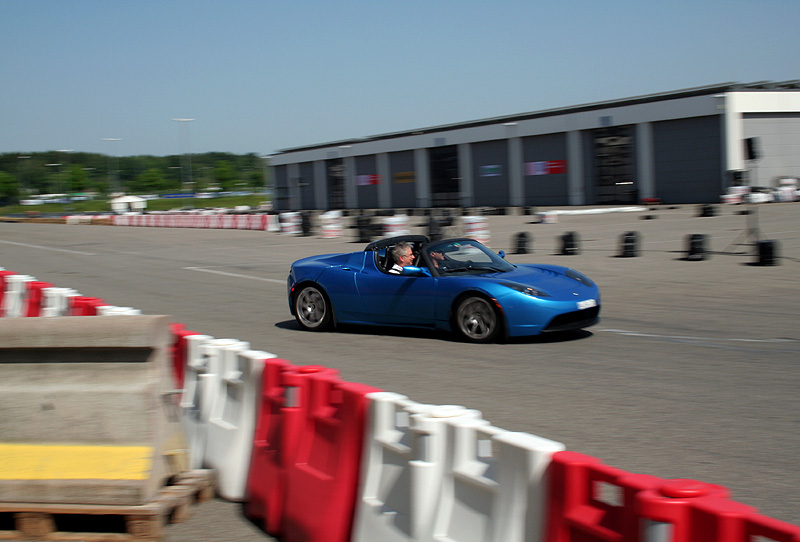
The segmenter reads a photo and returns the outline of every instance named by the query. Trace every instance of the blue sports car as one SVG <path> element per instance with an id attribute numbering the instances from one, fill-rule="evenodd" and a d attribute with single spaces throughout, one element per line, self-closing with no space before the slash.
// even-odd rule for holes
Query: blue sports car
<path id="1" fill-rule="evenodd" d="M 570 268 L 543 264 L 512 264 L 473 239 L 463 238 L 430 241 L 422 235 L 403 235 L 369 243 L 363 251 L 309 257 L 293 262 L 288 279 L 288 298 L 290 309 L 301 327 L 308 330 L 323 330 L 338 324 L 358 324 L 436 328 L 454 332 L 469 341 L 486 342 L 502 337 L 530 336 L 544 332 L 582 329 L 599 321 L 600 295 L 597 285 L 586 276 Z"/>

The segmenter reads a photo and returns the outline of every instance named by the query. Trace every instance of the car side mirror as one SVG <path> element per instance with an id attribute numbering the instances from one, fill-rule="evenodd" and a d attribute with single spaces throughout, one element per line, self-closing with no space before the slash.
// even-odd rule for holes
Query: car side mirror
<path id="1" fill-rule="evenodd" d="M 505 259 L 505 252 L 502 250 L 501 249 L 498 253 L 498 255 L 501 257 L 499 258 Z"/>
<path id="2" fill-rule="evenodd" d="M 430 270 L 426 267 L 407 266 L 402 269 L 402 275 L 407 276 L 425 276 L 430 277 L 432 276 Z"/>

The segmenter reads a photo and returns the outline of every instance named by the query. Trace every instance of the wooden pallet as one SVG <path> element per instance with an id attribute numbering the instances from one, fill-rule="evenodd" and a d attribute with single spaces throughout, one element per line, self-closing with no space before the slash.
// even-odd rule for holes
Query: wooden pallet
<path id="1" fill-rule="evenodd" d="M 162 539 L 164 525 L 168 523 L 180 523 L 189 517 L 192 503 L 209 501 L 214 495 L 215 478 L 213 470 L 191 470 L 180 474 L 171 484 L 163 487 L 154 501 L 138 506 L 23 503 L 0 503 L 0 540 L 14 540 L 106 542 L 155 541 Z"/>

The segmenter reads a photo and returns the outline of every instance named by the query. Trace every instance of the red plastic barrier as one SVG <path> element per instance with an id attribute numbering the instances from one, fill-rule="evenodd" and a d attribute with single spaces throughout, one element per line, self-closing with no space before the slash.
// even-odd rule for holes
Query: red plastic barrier
<path id="1" fill-rule="evenodd" d="M 554 453 L 549 470 L 549 498 L 545 542 L 752 542 L 760 537 L 778 542 L 800 542 L 800 527 L 760 515 L 755 508 L 729 499 L 730 491 L 723 486 L 685 479 L 666 480 L 652 476 L 632 474 L 604 464 L 597 458 L 574 452 Z"/>
<path id="2" fill-rule="evenodd" d="M 800 538 L 800 527 L 760 515 L 755 508 L 726 498 L 728 491 L 723 487 L 690 480 L 673 480 L 665 483 L 661 488 L 646 490 L 637 495 L 637 508 L 641 517 L 653 523 L 647 525 L 669 524 L 669 542 L 751 542 L 759 537 L 778 542 L 797 542 Z"/>
<path id="3" fill-rule="evenodd" d="M 98 308 L 104 306 L 110 305 L 103 300 L 98 298 L 82 296 L 69 297 L 70 308 L 68 313 L 73 316 L 96 316 L 98 312 Z"/>
<path id="4" fill-rule="evenodd" d="M 791 524 L 775 519 L 758 514 L 754 514 L 740 519 L 744 526 L 742 536 L 737 542 L 749 542 L 759 539 L 756 537 L 762 537 L 773 540 L 777 542 L 800 542 L 800 526 Z"/>
<path id="5" fill-rule="evenodd" d="M 281 528 L 287 484 L 287 472 L 295 457 L 301 428 L 300 418 L 301 412 L 299 405 L 308 401 L 309 393 L 308 375 L 318 373 L 338 375 L 338 371 L 320 366 L 296 366 L 280 358 L 265 359 L 262 377 L 262 392 L 255 432 L 253 449 L 248 477 L 245 501 L 245 512 L 249 517 L 263 521 L 265 530 L 271 534 L 278 534 Z"/>
<path id="6" fill-rule="evenodd" d="M 359 476 L 365 418 L 367 409 L 366 394 L 381 390 L 372 387 L 340 380 L 337 370 L 319 366 L 295 366 L 283 359 L 266 359 L 262 380 L 262 393 L 248 478 L 245 512 L 249 517 L 262 521 L 267 533 L 280 536 L 287 542 L 345 542 L 349 540 Z"/>
<path id="7" fill-rule="evenodd" d="M 678 479 L 663 482 L 659 487 L 646 490 L 637 495 L 638 511 L 641 517 L 651 522 L 664 523 L 670 524 L 670 542 L 691 542 L 693 528 L 698 526 L 695 522 L 693 504 L 698 504 L 701 500 L 709 498 L 716 498 L 719 502 L 754 513 L 755 509 L 726 500 L 730 492 L 724 487 L 691 480 Z M 704 536 L 704 540 L 712 541 L 716 539 L 707 532 Z M 702 522 L 705 526 L 710 522 Z"/>
<path id="8" fill-rule="evenodd" d="M 368 409 L 366 395 L 381 390 L 367 385 L 343 381 L 328 373 L 314 373 L 307 377 L 310 382 L 310 396 L 308 402 L 301 403 L 301 433 L 296 457 L 288 472 L 286 502 L 282 528 L 283 540 L 287 542 L 348 542 L 350 538 L 357 494 L 366 417 Z"/>
<path id="9" fill-rule="evenodd" d="M 575 452 L 565 451 L 554 454 L 549 472 L 549 501 L 545 541 L 550 542 L 640 542 L 639 519 L 635 510 L 635 495 L 643 490 L 660 486 L 665 480 L 653 476 L 632 474 L 604 464 L 597 458 Z"/>
<path id="10" fill-rule="evenodd" d="M 27 289 L 22 314 L 26 317 L 40 317 L 44 296 L 42 289 L 54 286 L 50 283 L 41 281 L 31 281 L 26 284 Z"/>
<path id="11" fill-rule="evenodd" d="M 197 332 L 186 330 L 184 324 L 173 323 L 169 326 L 173 340 L 169 348 L 169 355 L 172 362 L 172 373 L 176 385 L 176 389 L 181 389 L 184 387 L 185 375 L 185 369 L 187 361 L 187 336 L 200 334 Z"/>
<path id="12" fill-rule="evenodd" d="M 10 275 L 18 274 L 12 271 L 0 270 L 0 317 L 5 316 L 5 312 L 1 305 L 3 301 L 6 289 L 6 277 Z"/>

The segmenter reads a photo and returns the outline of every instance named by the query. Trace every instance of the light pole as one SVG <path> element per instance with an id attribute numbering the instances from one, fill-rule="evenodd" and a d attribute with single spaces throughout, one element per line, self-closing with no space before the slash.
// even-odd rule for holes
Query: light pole
<path id="1" fill-rule="evenodd" d="M 185 133 L 185 142 L 186 148 L 184 161 L 185 163 L 183 168 L 188 176 L 188 180 L 182 178 L 182 183 L 186 184 L 191 188 L 193 184 L 192 179 L 191 152 L 191 147 L 189 123 L 194 121 L 196 119 L 190 118 L 172 118 L 172 120 L 183 124 L 186 126 Z"/>
<path id="2" fill-rule="evenodd" d="M 112 175 L 111 164 L 111 160 L 113 153 L 109 153 L 107 161 L 107 165 L 109 177 L 109 191 L 112 192 L 121 188 L 118 185 L 118 163 L 115 156 L 115 168 Z M 121 141 L 123 138 L 102 138 L 103 141 Z"/>

